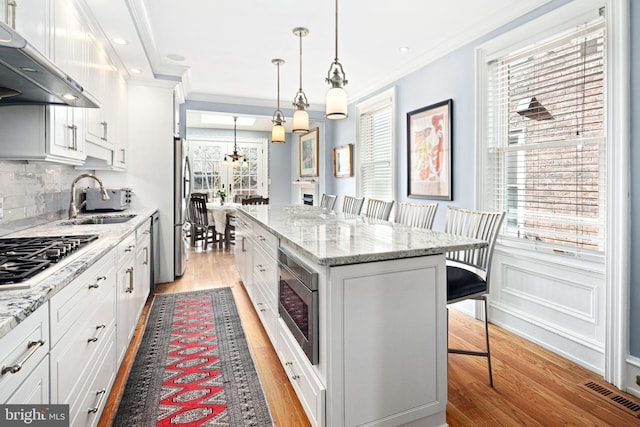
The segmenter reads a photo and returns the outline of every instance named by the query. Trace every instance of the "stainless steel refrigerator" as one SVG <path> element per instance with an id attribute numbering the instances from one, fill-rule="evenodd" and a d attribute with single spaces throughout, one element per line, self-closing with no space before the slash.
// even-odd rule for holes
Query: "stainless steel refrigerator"
<path id="1" fill-rule="evenodd" d="M 183 275 L 186 269 L 187 261 L 187 253 L 188 245 L 187 232 L 189 225 L 187 221 L 187 202 L 190 192 L 190 170 L 188 156 L 188 149 L 186 140 L 179 138 L 174 138 L 174 267 L 175 277 L 179 277 Z"/>

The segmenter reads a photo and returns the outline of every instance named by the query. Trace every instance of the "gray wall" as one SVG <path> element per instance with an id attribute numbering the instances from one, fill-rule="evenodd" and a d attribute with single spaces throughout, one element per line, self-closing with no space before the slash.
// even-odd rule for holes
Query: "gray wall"
<path id="1" fill-rule="evenodd" d="M 407 201 L 407 181 L 406 112 L 450 98 L 453 98 L 453 201 L 441 203 L 434 226 L 437 230 L 444 225 L 445 206 L 449 204 L 471 208 L 474 204 L 475 167 L 474 162 L 475 140 L 475 103 L 474 49 L 479 45 L 528 21 L 567 3 L 567 0 L 557 0 L 449 54 L 384 88 L 377 93 L 395 85 L 397 109 L 396 124 L 396 192 L 398 201 Z M 640 357 L 640 262 L 640 225 L 632 220 L 640 215 L 640 168 L 634 167 L 631 173 L 632 230 L 631 243 L 630 346 L 631 354 Z M 640 100 L 640 6 L 640 1 L 631 1 L 631 69 L 632 83 L 631 100 Z M 348 119 L 333 123 L 326 132 L 332 136 L 327 142 L 327 150 L 348 143 L 356 143 L 355 103 L 350 106 Z M 640 108 L 632 101 L 631 108 L 631 164 L 640 164 L 640 148 L 637 143 L 640 136 Z M 356 193 L 356 177 L 336 179 L 332 177 L 327 183 L 328 191 L 340 195 L 336 207 L 340 210 L 343 195 Z M 410 199 L 415 203 L 428 202 L 417 199 Z M 358 150 L 357 143 L 354 147 L 354 157 Z"/>

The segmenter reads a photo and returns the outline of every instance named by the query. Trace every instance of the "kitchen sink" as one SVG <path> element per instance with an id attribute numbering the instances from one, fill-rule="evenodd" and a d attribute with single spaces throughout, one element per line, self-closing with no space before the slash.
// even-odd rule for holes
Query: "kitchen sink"
<path id="1" fill-rule="evenodd" d="M 106 216 L 94 216 L 77 218 L 77 219 L 61 221 L 58 225 L 89 225 L 112 224 L 123 223 L 132 219 L 137 215 L 133 214 L 133 215 Z"/>

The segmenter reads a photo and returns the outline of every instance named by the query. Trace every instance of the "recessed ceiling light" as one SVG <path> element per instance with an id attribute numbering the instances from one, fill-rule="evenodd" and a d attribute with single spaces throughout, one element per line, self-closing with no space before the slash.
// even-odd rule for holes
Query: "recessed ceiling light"
<path id="1" fill-rule="evenodd" d="M 118 45 L 126 45 L 128 44 L 127 40 L 126 40 L 122 38 L 114 38 L 112 39 L 113 43 L 114 43 Z"/>
<path id="2" fill-rule="evenodd" d="M 409 47 L 407 46 L 403 46 L 399 48 L 399 52 L 402 53 L 407 53 L 409 51 Z"/>
<path id="3" fill-rule="evenodd" d="M 165 56 L 168 58 L 174 61 L 184 61 L 187 59 L 183 56 L 178 54 L 169 54 Z"/>
<path id="4" fill-rule="evenodd" d="M 139 74 L 143 72 L 140 69 L 136 68 L 132 68 L 131 67 L 130 72 L 134 74 Z"/>

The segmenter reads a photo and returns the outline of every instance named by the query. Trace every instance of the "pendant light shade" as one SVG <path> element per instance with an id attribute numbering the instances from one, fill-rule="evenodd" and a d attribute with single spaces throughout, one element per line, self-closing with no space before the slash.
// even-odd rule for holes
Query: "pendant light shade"
<path id="1" fill-rule="evenodd" d="M 327 95 L 326 102 L 326 110 L 325 117 L 329 119 L 336 120 L 347 118 L 347 96 L 343 87 L 348 83 L 343 68 L 338 59 L 338 0 L 336 0 L 335 11 L 335 58 L 330 67 L 325 81 L 332 86 Z"/>
<path id="2" fill-rule="evenodd" d="M 293 33 L 299 38 L 299 49 L 300 63 L 299 67 L 300 71 L 300 80 L 299 89 L 294 98 L 293 106 L 297 108 L 293 118 L 293 132 L 298 134 L 307 133 L 309 130 L 309 117 L 307 112 L 305 109 L 309 107 L 309 104 L 305 93 L 302 88 L 302 38 L 309 34 L 309 29 L 301 27 L 297 27 L 293 29 Z"/>
<path id="3" fill-rule="evenodd" d="M 279 107 L 279 103 L 280 99 L 279 97 L 280 91 L 280 65 L 284 64 L 285 61 L 281 59 L 273 59 L 272 63 L 277 66 L 277 108 L 273 116 L 272 141 L 270 141 L 274 144 L 285 144 L 285 134 L 284 125 L 285 121 L 284 116 Z"/>

